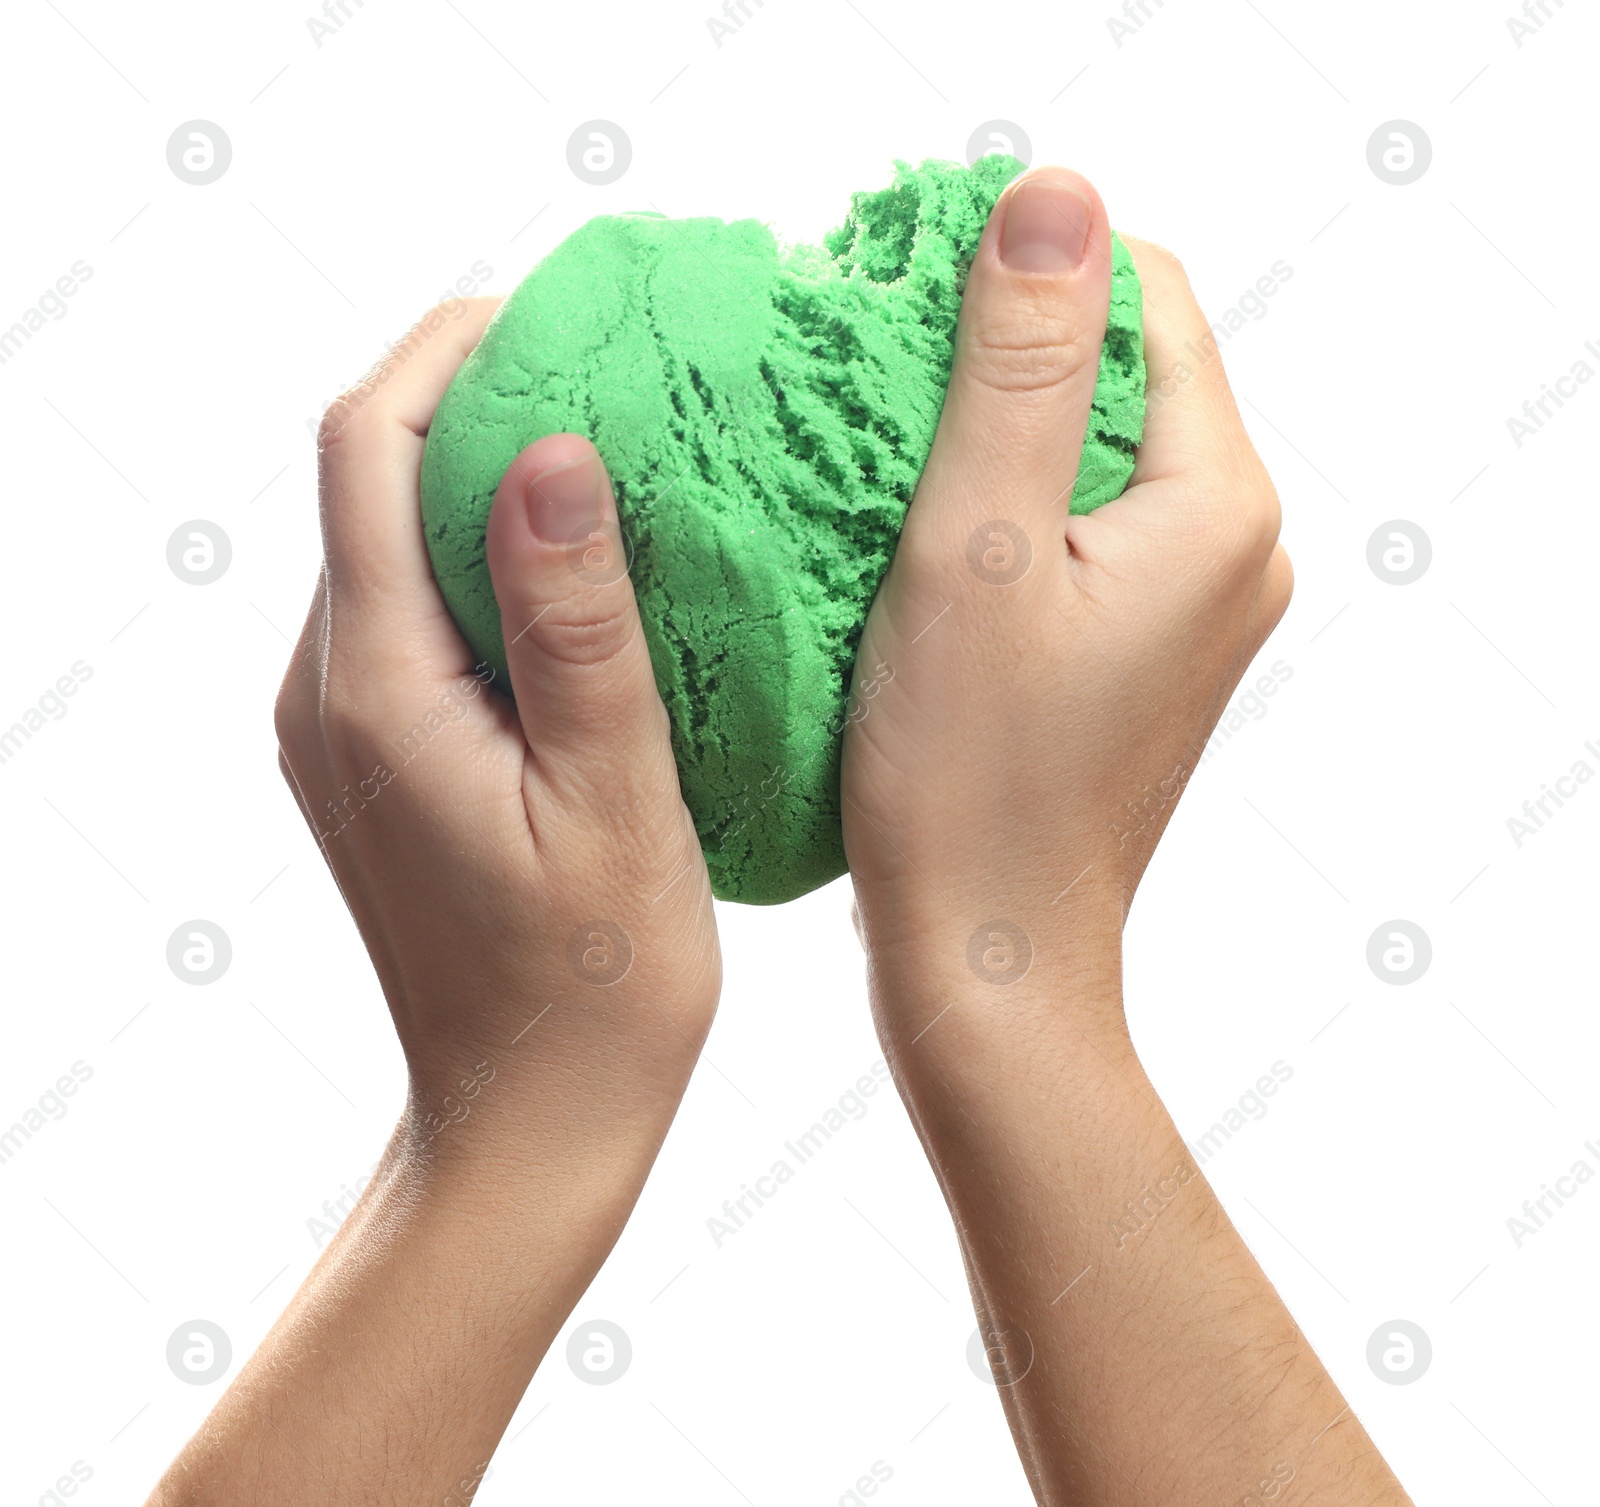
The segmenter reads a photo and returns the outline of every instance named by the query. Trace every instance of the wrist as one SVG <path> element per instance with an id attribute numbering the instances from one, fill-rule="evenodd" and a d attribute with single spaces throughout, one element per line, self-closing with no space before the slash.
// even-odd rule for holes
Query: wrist
<path id="1" fill-rule="evenodd" d="M 1122 909 L 1119 896 L 1094 893 L 1086 884 L 1053 904 L 1013 904 L 1010 916 L 955 915 L 953 908 L 928 909 L 911 919 L 903 891 L 871 893 L 858 886 L 858 926 L 867 955 L 869 998 L 886 1061 L 931 1150 L 963 1134 L 952 1122 L 980 1116 L 1000 1135 L 1026 1134 L 1028 1114 L 1013 1114 L 1025 1103 L 1043 1103 L 1072 1080 L 1075 1092 L 1100 1087 L 1108 1072 L 1120 1080 L 1144 1082 L 1123 1011 L 1121 980 Z"/>
<path id="2" fill-rule="evenodd" d="M 919 1013 L 932 1003 L 936 1009 L 963 999 L 987 1008 L 980 1015 L 999 1025 L 1012 1014 L 1042 1008 L 1054 1014 L 1120 1017 L 1122 909 L 1119 901 L 1089 894 L 1042 903 L 974 903 L 959 912 L 950 904 L 910 909 L 899 895 L 874 894 L 857 885 L 857 926 L 867 955 L 871 997 L 881 1023 L 895 1030 L 920 1030 Z"/>
<path id="3" fill-rule="evenodd" d="M 500 1135 L 487 1115 L 454 1124 L 441 1133 L 426 1127 L 408 1105 L 398 1124 L 382 1167 L 373 1180 L 371 1213 L 379 1228 L 405 1226 L 424 1249 L 472 1251 L 475 1279 L 455 1271 L 450 1284 L 474 1281 L 523 1293 L 538 1290 L 543 1296 L 529 1319 L 540 1325 L 547 1309 L 563 1313 L 590 1282 L 621 1233 L 635 1205 L 660 1143 L 643 1137 L 569 1138 L 556 1131 L 542 1138 Z"/>
<path id="4" fill-rule="evenodd" d="M 464 1169 L 500 1167 L 507 1178 L 544 1174 L 603 1181 L 653 1161 L 687 1087 L 714 1011 L 715 995 L 705 1004 L 658 991 L 645 995 L 617 990 L 568 991 L 547 1003 L 513 1004 L 453 1023 L 448 1031 L 407 1039 L 408 1091 L 400 1129 L 415 1154 Z"/>
<path id="5" fill-rule="evenodd" d="M 693 1062 L 654 1065 L 654 1078 L 595 1043 L 551 1042 L 529 1062 L 480 1063 L 445 1079 L 414 1071 L 394 1141 L 409 1168 L 414 1168 L 426 1202 L 472 1211 L 486 1237 L 513 1247 L 533 1242 L 548 1245 L 557 1230 L 592 1254 L 596 1265 L 618 1236 L 638 1197 L 672 1121 Z M 607 1070 L 597 1080 L 595 1058 L 604 1061 Z M 664 1042 L 659 1056 L 671 1055 Z"/>

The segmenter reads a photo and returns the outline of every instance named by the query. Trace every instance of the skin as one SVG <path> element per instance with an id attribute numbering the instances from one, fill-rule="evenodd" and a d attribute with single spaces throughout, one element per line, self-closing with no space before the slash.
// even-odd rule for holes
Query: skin
<path id="1" fill-rule="evenodd" d="M 376 1177 L 270 1334 L 152 1494 L 152 1504 L 444 1503 L 468 1501 L 538 1363 L 619 1235 L 675 1112 L 713 1014 L 721 977 L 707 876 L 685 807 L 627 576 L 609 565 L 621 551 L 609 485 L 591 445 L 576 436 L 552 436 L 521 453 L 495 500 L 488 553 L 510 653 L 516 704 L 486 688 L 433 583 L 421 532 L 417 483 L 427 423 L 450 378 L 482 332 L 496 301 L 472 300 L 458 319 L 435 314 L 418 326 L 421 346 L 329 410 L 318 447 L 325 565 L 276 708 L 282 767 L 372 955 L 409 1068 L 407 1101 Z M 621 951 L 595 920 L 627 933 L 632 966 L 612 983 Z M 583 551 L 566 548 L 587 513 L 596 523 Z M 549 515 L 559 546 L 543 544 L 529 523 Z M 351 789 L 339 818 L 327 807 Z"/>
<path id="2" fill-rule="evenodd" d="M 1407 1501 L 1198 1174 L 1136 1058 L 1121 1010 L 1119 944 L 1134 889 L 1221 708 L 1290 597 L 1275 494 L 1245 435 L 1215 357 L 1177 380 L 1179 349 L 1207 329 L 1175 260 L 1138 242 L 1153 390 L 1147 436 L 1130 492 L 1088 518 L 1067 516 L 1109 298 L 1109 233 L 1100 200 L 1082 179 L 1055 168 L 1020 179 L 998 203 L 969 276 L 949 394 L 930 461 L 861 645 L 860 664 L 896 667 L 847 734 L 841 794 L 872 1006 L 894 1075 L 952 1209 L 1009 1419 L 1039 1502 L 1053 1505 L 1300 1500 L 1365 1507 Z M 549 436 L 516 458 L 497 496 L 487 544 L 517 702 L 488 690 L 430 577 L 416 492 L 424 437 L 436 403 L 496 305 L 476 300 L 427 317 L 409 344 L 329 412 L 319 444 L 325 564 L 277 706 L 283 770 L 371 953 L 408 1064 L 408 1099 L 377 1175 L 287 1310 L 149 1499 L 155 1507 L 468 1502 L 534 1370 L 620 1233 L 676 1110 L 714 1010 L 721 975 L 706 872 L 679 789 L 602 465 L 580 436 Z M 1027 539 L 1028 570 L 999 587 L 970 568 L 1018 537 L 984 527 L 1000 519 Z"/>
<path id="3" fill-rule="evenodd" d="M 1408 1500 L 1217 1202 L 1139 1064 L 1122 1010 L 1120 937 L 1137 884 L 1228 697 L 1288 605 L 1293 577 L 1279 540 L 1279 501 L 1235 409 L 1211 338 L 1180 266 L 1165 250 L 1130 240 L 1145 291 L 1151 410 L 1133 481 L 1123 497 L 1082 518 L 1066 512 L 1090 408 L 1110 291 L 1110 234 L 1102 201 L 1082 177 L 1053 168 L 1016 180 L 995 208 L 965 287 L 952 379 L 936 439 L 891 569 L 873 605 L 857 663 L 896 671 L 847 735 L 842 782 L 846 842 L 879 1037 L 959 1229 L 971 1286 L 1010 1424 L 1038 1501 L 1054 1506 L 1295 1500 L 1366 1507 Z M 994 585 L 971 568 L 968 541 L 1006 551 L 997 519 L 1023 531 L 1032 557 L 1021 579 Z"/>

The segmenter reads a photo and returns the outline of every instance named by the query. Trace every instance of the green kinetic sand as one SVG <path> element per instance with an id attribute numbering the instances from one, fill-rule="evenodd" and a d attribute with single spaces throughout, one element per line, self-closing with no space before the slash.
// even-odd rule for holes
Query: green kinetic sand
<path id="1" fill-rule="evenodd" d="M 608 467 L 633 555 L 632 575 L 658 684 L 670 718 L 683 795 L 695 822 L 718 898 L 770 904 L 799 896 L 844 873 L 838 766 L 853 660 L 862 628 L 929 451 L 946 390 L 963 281 L 992 206 L 1023 164 L 996 154 L 967 167 L 947 162 L 898 163 L 890 188 L 854 194 L 849 218 L 819 246 L 782 246 L 764 223 L 637 213 L 593 218 L 548 255 L 507 299 L 442 399 L 428 437 L 420 488 L 426 539 L 441 590 L 472 649 L 505 677 L 504 640 L 483 549 L 488 512 L 505 469 L 522 448 L 555 431 L 587 435 Z M 1141 290 L 1128 248 L 1115 238 L 1111 308 L 1089 430 L 1070 510 L 1082 514 L 1120 495 L 1130 477 L 1145 411 Z"/>

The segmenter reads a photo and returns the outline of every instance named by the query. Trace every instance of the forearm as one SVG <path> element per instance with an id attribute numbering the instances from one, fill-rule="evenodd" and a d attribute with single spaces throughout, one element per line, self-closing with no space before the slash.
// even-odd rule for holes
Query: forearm
<path id="1" fill-rule="evenodd" d="M 1098 957 L 1062 975 L 1040 963 L 1010 987 L 974 987 L 946 968 L 944 990 L 927 983 L 937 973 L 905 964 L 874 969 L 874 1004 L 889 1056 L 957 1222 L 1002 1399 L 1036 1493 L 1043 1503 L 1098 1507 L 1130 1501 L 1238 1501 L 1274 1486 L 1268 1500 L 1401 1504 L 1407 1500 L 1220 1206 L 1141 1069 L 1122 1021 L 1115 957 Z"/>
<path id="2" fill-rule="evenodd" d="M 514 1157 L 447 1154 L 403 1123 L 368 1189 L 268 1337 L 152 1495 L 152 1507 L 232 1507 L 243 1500 L 265 1507 L 326 1500 L 358 1507 L 469 1501 L 535 1369 L 620 1232 L 655 1152 L 656 1140 L 603 1138 L 576 1159 L 555 1142 Z"/>

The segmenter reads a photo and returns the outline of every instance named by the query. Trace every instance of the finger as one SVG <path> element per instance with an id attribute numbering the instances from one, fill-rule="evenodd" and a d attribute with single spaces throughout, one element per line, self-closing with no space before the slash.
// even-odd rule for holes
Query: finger
<path id="1" fill-rule="evenodd" d="M 1143 291 L 1147 393 L 1145 426 L 1130 487 L 1223 464 L 1237 468 L 1243 455 L 1255 455 L 1224 370 L 1217 333 L 1205 317 L 1179 259 L 1162 247 L 1131 237 L 1123 237 L 1134 258 Z"/>
<path id="2" fill-rule="evenodd" d="M 936 530 L 945 545 L 962 545 L 973 527 L 1000 516 L 1037 541 L 1060 529 L 1078 468 L 1095 388 L 1110 299 L 1111 271 L 1110 229 L 1102 199 L 1084 178 L 1063 168 L 1037 169 L 1014 181 L 996 204 L 979 244 L 965 285 L 948 390 L 927 465 L 906 525 L 907 535 Z"/>
<path id="3" fill-rule="evenodd" d="M 1195 566 L 1262 569 L 1277 541 L 1282 516 L 1277 493 L 1248 435 L 1221 363 L 1216 331 L 1208 324 L 1179 260 L 1164 248 L 1127 236 L 1144 293 L 1147 400 L 1145 431 L 1126 493 L 1089 515 L 1068 519 L 1066 532 L 1073 553 L 1090 560 L 1122 545 L 1157 546 Z"/>
<path id="4" fill-rule="evenodd" d="M 1294 583 L 1294 574 L 1291 560 L 1281 543 L 1275 545 L 1257 591 L 1253 609 L 1258 644 L 1263 644 L 1280 622 L 1292 599 Z"/>
<path id="5" fill-rule="evenodd" d="M 511 685 L 535 765 L 552 781 L 632 784 L 634 774 L 656 781 L 671 764 L 667 717 L 659 697 L 639 618 L 609 477 L 591 442 L 572 433 L 543 437 L 516 456 L 497 491 L 487 530 L 487 558 L 502 621 Z"/>
<path id="6" fill-rule="evenodd" d="M 317 721 L 325 684 L 324 667 L 327 624 L 327 578 L 325 564 L 319 570 L 311 604 L 300 634 L 294 646 L 275 702 L 274 723 L 280 750 L 293 748 L 302 760 L 319 744 Z"/>
<path id="7" fill-rule="evenodd" d="M 435 409 L 461 363 L 477 343 L 500 300 L 476 297 L 437 307 L 416 324 L 363 381 L 330 406 L 323 420 L 318 443 L 323 541 L 329 576 L 330 612 L 340 652 L 379 655 L 378 663 L 411 663 L 422 653 L 459 674 L 463 651 L 433 578 L 423 538 L 419 504 L 419 479 L 425 440 Z"/>

